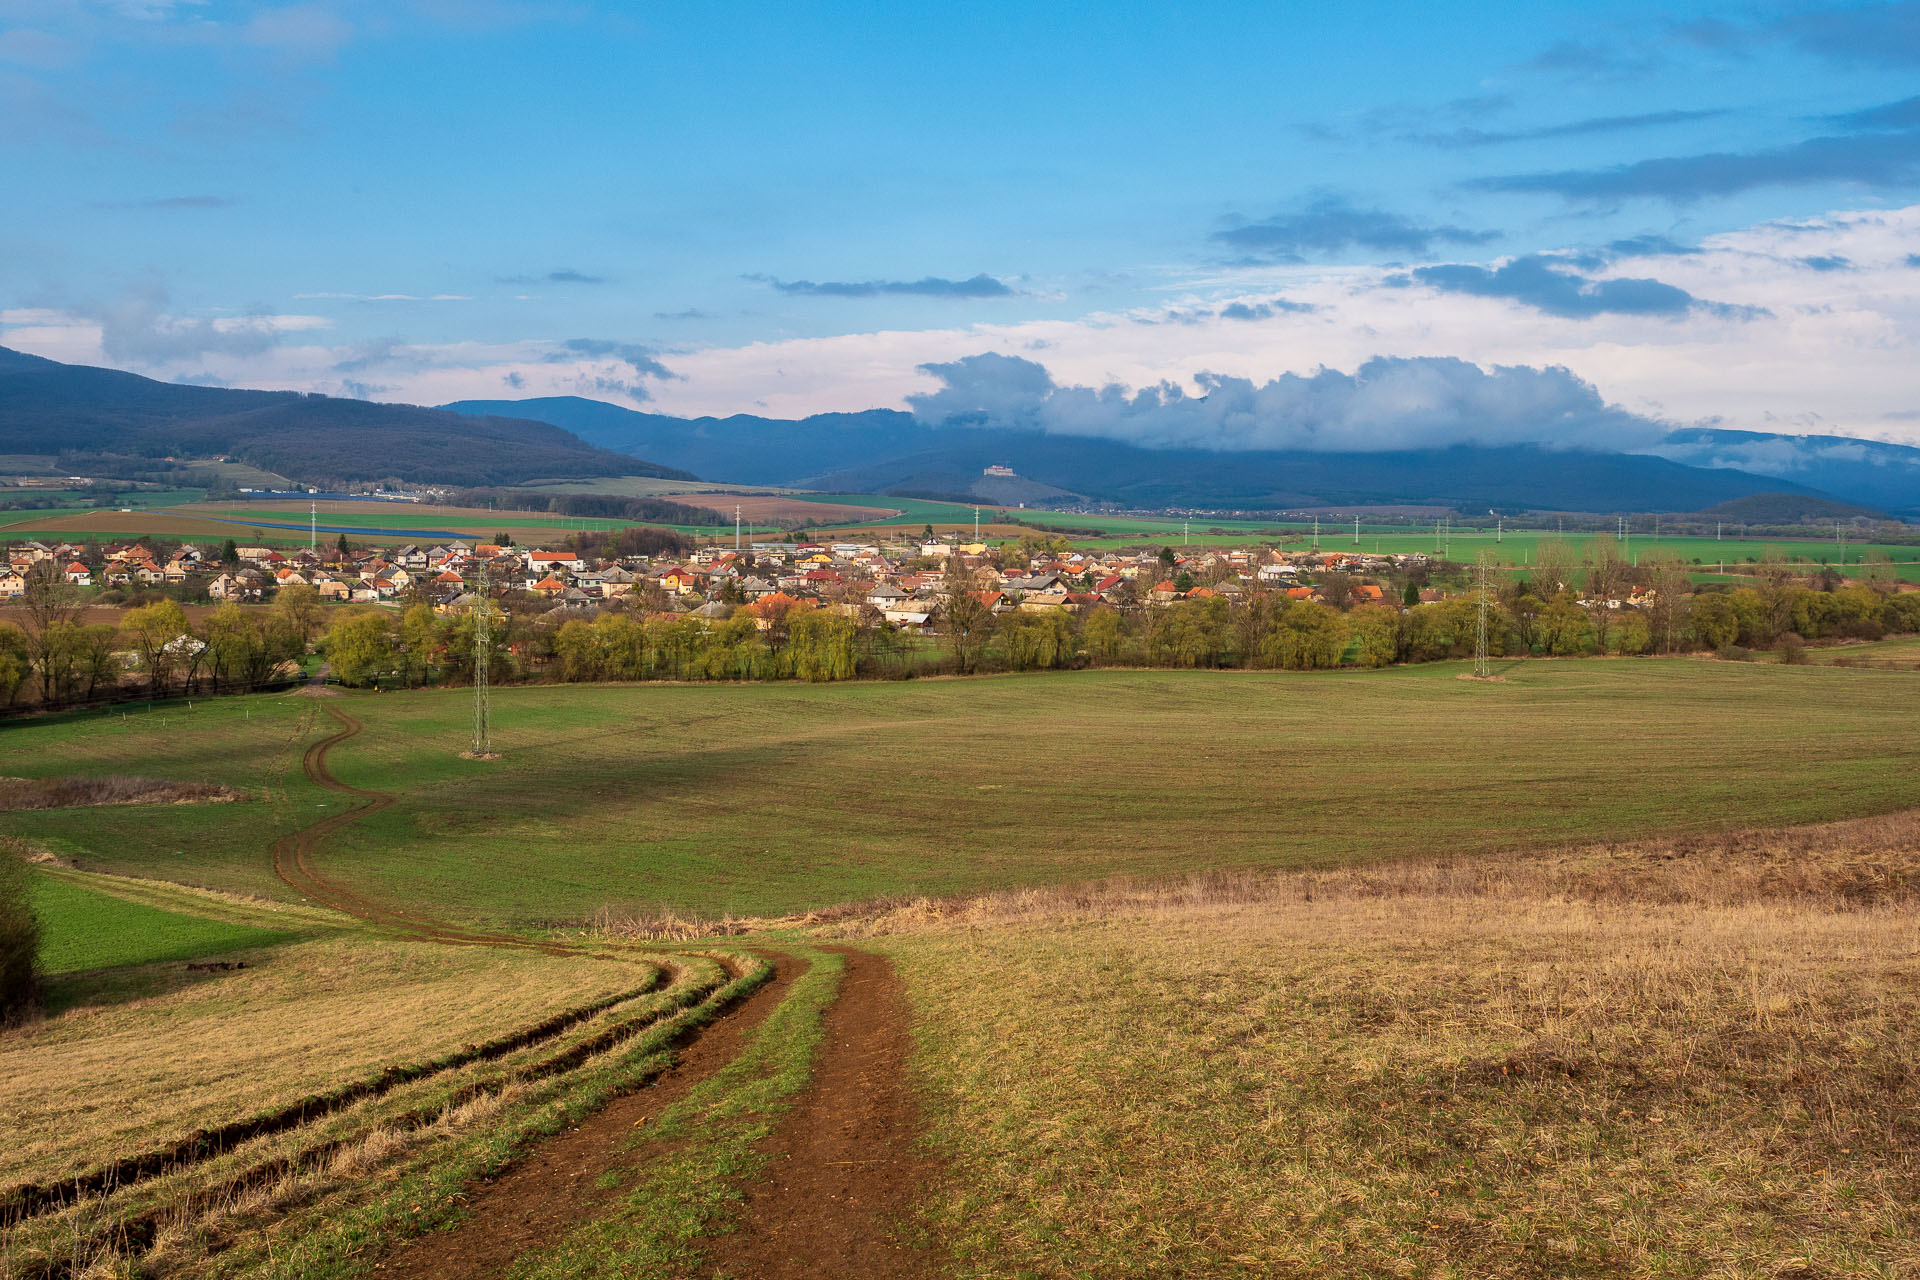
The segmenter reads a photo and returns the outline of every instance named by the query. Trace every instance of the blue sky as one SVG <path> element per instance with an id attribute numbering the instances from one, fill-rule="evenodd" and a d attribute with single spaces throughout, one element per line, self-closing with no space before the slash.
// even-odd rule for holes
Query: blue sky
<path id="1" fill-rule="evenodd" d="M 0 266 L 0 343 L 167 377 L 421 400 L 579 392 L 679 412 L 798 412 L 904 403 L 943 384 L 926 366 L 994 351 L 1045 364 L 1060 385 L 1201 388 L 1208 374 L 1264 381 L 1388 356 L 1565 369 L 1608 401 L 1665 420 L 1912 438 L 1911 345 L 1920 327 L 1920 5 L 1237 5 L 855 4 L 623 6 L 502 0 L 203 0 L 0 0 L 0 164 L 11 177 Z"/>

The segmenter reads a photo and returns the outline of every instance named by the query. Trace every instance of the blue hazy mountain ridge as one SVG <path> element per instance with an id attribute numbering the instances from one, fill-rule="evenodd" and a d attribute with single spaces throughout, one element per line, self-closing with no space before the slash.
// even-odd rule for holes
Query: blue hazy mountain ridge
<path id="1" fill-rule="evenodd" d="M 589 444 L 563 427 L 521 415 L 476 417 L 423 407 L 308 394 L 167 383 L 125 371 L 57 362 L 0 347 L 0 454 L 73 455 L 83 471 L 87 455 L 108 455 L 126 460 L 230 456 L 302 482 L 325 485 L 396 480 L 469 486 L 511 484 L 544 476 L 643 474 L 691 480 L 691 475 Z"/>
<path id="2" fill-rule="evenodd" d="M 1660 455 L 1691 466 L 1732 468 L 1758 474 L 1779 476 L 1850 501 L 1909 516 L 1920 515 L 1920 449 L 1898 444 L 1829 435 L 1784 435 L 1729 429 L 1687 428 L 1674 431 L 1659 446 Z"/>
<path id="3" fill-rule="evenodd" d="M 753 416 L 678 418 L 576 397 L 550 397 L 516 401 L 462 401 L 442 407 L 459 412 L 504 416 L 519 414 L 564 426 L 595 445 L 651 458 L 716 480 L 834 490 L 976 496 L 983 468 L 1000 462 L 1028 479 L 1085 497 L 1143 508 L 1263 509 L 1392 503 L 1582 511 L 1691 511 L 1762 493 L 1801 494 L 1902 511 L 1920 508 L 1920 492 L 1874 483 L 1884 473 L 1850 468 L 1836 454 L 1813 477 L 1739 467 L 1711 445 L 1712 432 L 1675 432 L 1687 456 L 1553 450 L 1534 445 L 1478 446 L 1372 452 L 1154 450 L 1110 439 L 966 425 L 936 426 L 896 409 L 824 414 L 793 421 Z M 1795 460 L 1796 437 L 1727 432 L 1770 466 Z M 1878 445 L 1919 467 L 1920 450 Z M 1755 442 L 1780 442 L 1770 453 L 1752 448 Z"/>

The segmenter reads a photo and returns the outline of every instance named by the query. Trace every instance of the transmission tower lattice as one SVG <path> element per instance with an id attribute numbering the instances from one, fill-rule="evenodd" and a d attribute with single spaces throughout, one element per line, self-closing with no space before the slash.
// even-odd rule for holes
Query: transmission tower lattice
<path id="1" fill-rule="evenodd" d="M 485 563 L 482 561 L 479 568 L 477 598 L 474 608 L 474 728 L 471 754 L 478 759 L 492 756 L 490 741 L 489 661 L 491 648 L 490 583 Z"/>
<path id="2" fill-rule="evenodd" d="M 1483 550 L 1478 558 L 1476 570 L 1477 620 L 1475 661 L 1475 676 L 1482 679 L 1490 678 L 1491 673 L 1488 644 L 1489 592 L 1489 553 Z"/>

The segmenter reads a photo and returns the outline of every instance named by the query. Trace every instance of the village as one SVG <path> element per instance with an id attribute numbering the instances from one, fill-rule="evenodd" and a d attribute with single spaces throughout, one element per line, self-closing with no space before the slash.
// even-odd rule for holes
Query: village
<path id="1" fill-rule="evenodd" d="M 554 550 L 453 541 L 431 546 L 279 549 L 263 546 L 157 548 L 146 539 L 92 547 L 31 541 L 9 546 L 0 599 L 20 599 L 34 573 L 53 574 L 114 604 L 145 591 L 189 601 L 262 603 L 289 586 L 310 586 L 320 599 L 344 604 L 427 603 L 449 614 L 467 609 L 482 592 L 491 597 L 517 596 L 588 614 L 607 606 L 723 620 L 739 607 L 804 603 L 926 634 L 937 628 L 951 573 L 965 572 L 991 612 L 1076 612 L 1107 604 L 1121 607 L 1240 596 L 1253 589 L 1341 605 L 1385 602 L 1388 579 L 1425 578 L 1433 563 L 1425 554 L 1383 556 L 1314 551 L 1153 549 L 1095 554 L 1072 550 L 1059 538 L 1046 545 L 960 543 L 930 539 L 918 542 L 758 542 L 736 549 L 707 544 L 676 555 L 597 555 L 573 546 Z M 1424 586 L 1404 603 L 1432 602 L 1446 593 Z"/>

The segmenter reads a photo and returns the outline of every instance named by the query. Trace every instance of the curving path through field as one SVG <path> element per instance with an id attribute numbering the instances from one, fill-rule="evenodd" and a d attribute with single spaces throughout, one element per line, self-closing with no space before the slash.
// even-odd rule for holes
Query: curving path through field
<path id="1" fill-rule="evenodd" d="M 712 1274 L 770 1280 L 836 1274 L 899 1280 L 932 1274 L 928 1257 L 906 1241 L 912 1207 L 933 1176 L 930 1162 L 914 1150 L 921 1119 L 907 1076 L 910 1020 L 902 983 L 885 956 L 844 947 L 848 968 L 826 1017 L 825 1042 L 813 1079 L 768 1142 L 769 1167 L 744 1193 L 745 1205 L 735 1231 L 707 1245 Z M 414 1242 L 376 1268 L 384 1276 L 480 1277 L 501 1274 L 519 1256 L 550 1242 L 580 1220 L 585 1186 L 620 1159 L 635 1116 L 654 1110 L 733 1060 L 747 1033 L 784 999 L 799 966 L 788 957 L 776 957 L 776 978 L 718 1025 L 697 1036 L 660 1087 L 619 1098 L 580 1128 L 541 1145 L 494 1182 L 471 1189 L 470 1216 L 460 1227 Z M 536 948 L 547 952 L 607 958 L 604 951 L 462 929 L 414 912 L 379 904 L 321 874 L 312 857 L 332 832 L 395 804 L 395 795 L 342 784 L 328 768 L 328 752 L 365 729 L 357 718 L 331 704 L 324 709 L 341 727 L 307 748 L 302 761 L 306 777 L 328 791 L 363 802 L 284 837 L 273 847 L 275 871 L 284 882 L 309 898 L 363 921 L 444 944 Z"/>
<path id="2" fill-rule="evenodd" d="M 313 863 L 313 855 L 330 835 L 344 827 L 392 806 L 398 798 L 389 793 L 350 786 L 334 778 L 326 759 L 332 748 L 362 732 L 365 726 L 355 716 L 329 704 L 324 710 L 342 726 L 334 733 L 307 746 L 301 765 L 307 778 L 325 790 L 364 801 L 283 837 L 273 847 L 274 870 L 283 882 L 315 902 L 371 924 L 410 933 L 432 941 L 453 945 L 472 945 L 541 950 L 550 954 L 596 955 L 601 953 L 564 944 L 536 941 L 497 932 L 467 930 L 412 911 L 379 904 L 324 876 Z"/>

